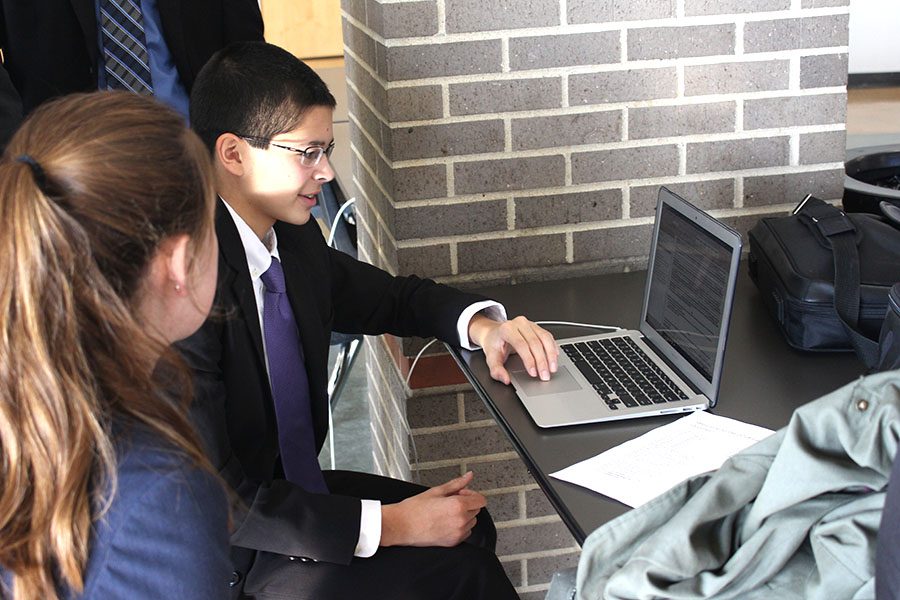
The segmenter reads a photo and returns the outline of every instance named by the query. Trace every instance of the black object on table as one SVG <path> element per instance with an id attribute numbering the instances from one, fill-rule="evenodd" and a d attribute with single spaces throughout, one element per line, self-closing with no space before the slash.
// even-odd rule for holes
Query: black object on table
<path id="1" fill-rule="evenodd" d="M 758 292 L 747 275 L 746 263 L 741 264 L 718 403 L 713 413 L 777 430 L 787 424 L 795 408 L 843 385 L 863 374 L 864 367 L 852 353 L 804 353 L 790 349 L 764 306 Z M 627 511 L 630 507 L 585 488 L 551 478 L 548 474 L 609 449 L 679 417 L 674 415 L 549 429 L 538 428 L 522 406 L 513 388 L 491 379 L 482 353 L 447 347 L 463 371 L 579 544 L 597 527 Z M 510 316 L 523 314 L 532 320 L 572 321 L 637 328 L 646 272 L 634 272 L 557 281 L 490 287 L 477 290 L 505 305 Z M 548 327 L 558 339 L 593 333 L 582 328 Z"/>

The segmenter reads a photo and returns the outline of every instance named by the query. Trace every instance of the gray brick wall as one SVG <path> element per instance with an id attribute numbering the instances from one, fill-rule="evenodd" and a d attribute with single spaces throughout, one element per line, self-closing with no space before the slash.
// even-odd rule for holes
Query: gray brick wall
<path id="1" fill-rule="evenodd" d="M 546 589 L 554 571 L 576 564 L 578 553 L 577 544 L 515 453 L 509 443 L 468 386 L 452 386 L 415 394 L 409 399 L 407 409 L 412 435 L 417 451 L 417 461 L 412 464 L 413 479 L 425 485 L 435 485 L 470 470 L 474 473 L 473 488 L 485 494 L 490 512 L 496 524 L 498 532 L 497 553 L 511 581 L 522 591 Z"/>
<path id="2" fill-rule="evenodd" d="M 465 285 L 549 279 L 644 266 L 657 189 L 664 184 L 744 231 L 762 215 L 786 210 L 808 191 L 831 201 L 841 196 L 845 132 L 849 2 L 845 0 L 342 0 L 354 179 L 359 194 L 362 257 L 394 273 L 415 273 Z M 531 479 L 482 408 L 464 391 L 406 399 L 408 393 L 385 349 L 370 360 L 377 461 L 384 473 L 407 473 L 410 467 L 403 427 L 391 422 L 409 416 L 420 451 L 419 473 L 423 481 L 436 483 L 472 467 L 498 518 L 503 563 L 524 598 L 542 598 L 550 572 L 572 563 L 577 552 Z"/>

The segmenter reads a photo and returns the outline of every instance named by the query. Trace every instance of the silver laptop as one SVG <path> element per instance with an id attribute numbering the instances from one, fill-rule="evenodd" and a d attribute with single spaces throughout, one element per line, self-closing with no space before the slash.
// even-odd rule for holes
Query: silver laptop
<path id="1" fill-rule="evenodd" d="M 629 330 L 558 340 L 561 350 L 558 372 L 547 383 L 531 378 L 516 355 L 511 357 L 509 367 L 513 386 L 535 423 L 542 428 L 702 410 L 715 405 L 722 371 L 726 340 L 741 252 L 741 238 L 739 234 L 662 186 L 659 193 L 639 330 Z"/>

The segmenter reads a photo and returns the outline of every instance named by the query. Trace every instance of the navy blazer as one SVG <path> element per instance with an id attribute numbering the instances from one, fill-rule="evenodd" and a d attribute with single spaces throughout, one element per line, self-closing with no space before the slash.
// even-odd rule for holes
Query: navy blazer
<path id="1" fill-rule="evenodd" d="M 229 556 L 227 521 L 228 510 L 224 487 L 214 475 L 198 469 L 156 435 L 133 426 L 117 443 L 117 490 L 108 511 L 93 525 L 83 595 L 78 595 L 66 590 L 61 591 L 61 598 L 152 600 L 167 598 L 187 598 L 199 600 L 218 600 L 228 595 L 232 568 Z M 11 577 L 0 569 L 3 581 L 8 585 Z"/>
<path id="2" fill-rule="evenodd" d="M 220 200 L 215 222 L 220 249 L 218 286 L 213 315 L 195 335 L 178 344 L 195 373 L 195 400 L 191 409 L 198 430 L 204 436 L 210 457 L 224 479 L 238 492 L 247 510 L 238 512 L 232 542 L 237 547 L 349 565 L 358 539 L 361 507 L 358 498 L 312 494 L 284 479 L 280 464 L 276 419 L 263 352 L 258 313 L 244 249 L 232 217 Z M 397 277 L 328 247 L 314 219 L 301 226 L 276 223 L 275 228 L 289 298 L 301 336 L 310 386 L 316 449 L 321 449 L 327 433 L 327 359 L 331 332 L 434 337 L 458 344 L 457 320 L 464 308 L 484 298 L 413 276 Z"/>

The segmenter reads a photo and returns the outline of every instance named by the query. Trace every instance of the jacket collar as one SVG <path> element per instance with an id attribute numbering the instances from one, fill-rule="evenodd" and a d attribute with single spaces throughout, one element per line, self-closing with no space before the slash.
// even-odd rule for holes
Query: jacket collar
<path id="1" fill-rule="evenodd" d="M 93 65 L 96 67 L 99 60 L 97 14 L 97 7 L 96 0 L 70 0 L 72 8 L 81 27 L 84 33 L 84 39 L 86 43 L 86 48 Z"/>
<path id="2" fill-rule="evenodd" d="M 245 252 L 236 226 L 224 203 L 219 198 L 216 209 L 216 232 L 219 244 L 220 256 L 226 268 L 220 270 L 221 279 L 218 284 L 221 290 L 229 290 L 236 301 L 254 344 L 257 357 L 261 365 L 265 367 L 262 338 L 259 322 L 258 312 Z"/>

